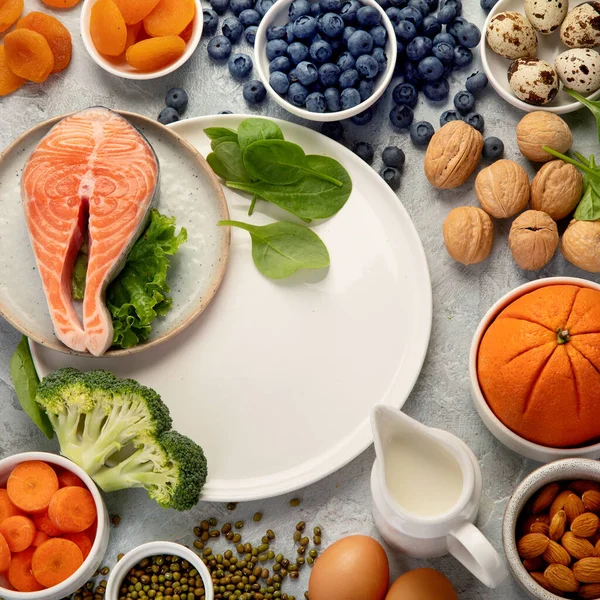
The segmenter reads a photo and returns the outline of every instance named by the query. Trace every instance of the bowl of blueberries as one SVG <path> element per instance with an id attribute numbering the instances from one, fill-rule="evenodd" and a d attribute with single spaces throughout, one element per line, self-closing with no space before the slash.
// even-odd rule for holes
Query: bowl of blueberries
<path id="1" fill-rule="evenodd" d="M 277 103 L 290 112 L 305 119 L 322 122 L 343 120 L 365 113 L 382 95 L 392 79 L 397 57 L 397 46 L 394 28 L 388 16 L 375 0 L 278 0 L 267 12 L 256 33 L 255 48 L 255 60 L 259 75 L 268 92 Z"/>

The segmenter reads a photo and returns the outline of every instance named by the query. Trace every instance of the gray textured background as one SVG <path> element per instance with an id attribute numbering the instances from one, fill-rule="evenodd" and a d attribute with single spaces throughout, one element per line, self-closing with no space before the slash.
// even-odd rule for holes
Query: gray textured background
<path id="1" fill-rule="evenodd" d="M 523 273 L 513 262 L 507 244 L 510 221 L 496 221 L 496 237 L 492 254 L 483 264 L 467 268 L 453 262 L 445 253 L 441 232 L 442 221 L 454 206 L 477 203 L 472 180 L 457 190 L 438 192 L 429 185 L 422 172 L 423 151 L 412 146 L 407 133 L 392 131 L 387 117 L 391 104 L 391 88 L 379 104 L 375 120 L 365 128 L 345 124 L 347 143 L 365 139 L 376 146 L 375 168 L 380 168 L 380 152 L 388 143 L 403 147 L 408 158 L 398 199 L 405 205 L 419 231 L 430 265 L 434 302 L 433 330 L 425 367 L 405 407 L 406 413 L 428 425 L 447 429 L 469 443 L 482 468 L 484 489 L 478 524 L 501 552 L 500 522 L 507 501 L 516 484 L 536 466 L 501 446 L 484 427 L 471 403 L 467 362 L 470 340 L 480 319 L 494 301 L 514 287 L 537 277 L 568 275 L 600 280 L 569 265 L 559 254 L 540 274 Z M 258 107 L 248 107 L 241 96 L 241 85 L 232 79 L 224 65 L 212 63 L 207 56 L 205 38 L 191 61 L 176 73 L 159 81 L 133 82 L 116 78 L 97 67 L 86 54 L 79 35 L 79 7 L 59 15 L 74 37 L 74 60 L 66 72 L 52 76 L 44 85 L 28 84 L 10 97 L 0 98 L 0 149 L 14 138 L 46 118 L 97 104 L 156 117 L 163 106 L 164 93 L 173 85 L 186 88 L 191 96 L 187 116 L 211 115 L 225 109 L 299 121 L 268 100 Z M 294 494 L 304 500 L 299 508 L 289 507 L 290 496 L 239 505 L 232 518 L 249 520 L 244 530 L 247 538 L 257 542 L 266 528 L 273 528 L 278 535 L 277 549 L 292 553 L 291 531 L 298 520 L 324 527 L 324 545 L 352 532 L 377 536 L 370 513 L 369 473 L 375 455 L 370 449 L 345 468 L 321 482 Z M 201 505 L 189 513 L 163 512 L 144 497 L 142 491 L 116 493 L 107 497 L 110 512 L 122 516 L 121 526 L 112 530 L 112 540 L 106 562 L 111 565 L 118 552 L 124 552 L 145 540 L 166 539 L 190 544 L 193 539 L 192 529 L 199 519 L 214 516 L 228 518 L 224 504 Z M 55 451 L 57 446 L 45 440 L 19 408 L 8 374 L 9 358 L 20 336 L 0 319 L 0 458 L 19 451 L 39 449 Z M 423 562 L 389 552 L 393 577 L 417 566 L 432 566 L 444 572 L 454 584 L 462 600 L 524 598 L 523 594 L 511 580 L 495 592 L 487 589 L 450 557 Z M 534 168 L 518 154 L 514 129 L 522 113 L 504 103 L 490 87 L 478 99 L 476 108 L 486 119 L 485 134 L 499 136 L 506 145 L 505 157 L 520 161 L 533 177 Z M 587 155 L 597 149 L 596 126 L 590 114 L 582 111 L 566 117 L 574 132 L 576 149 Z M 434 105 L 421 98 L 415 112 L 416 118 L 430 120 L 437 130 L 439 114 L 452 106 L 450 101 Z M 485 17 L 476 0 L 464 0 L 464 15 L 481 27 Z M 464 86 L 464 79 L 480 66 L 477 58 L 473 66 L 453 74 L 451 96 Z M 286 585 L 285 592 L 301 597 L 307 581 L 307 568 L 300 581 Z M 266 439 L 257 442 L 256 456 L 275 451 Z M 265 514 L 259 528 L 250 519 L 255 510 Z M 40 9 L 40 0 L 26 0 L 26 9 Z"/>

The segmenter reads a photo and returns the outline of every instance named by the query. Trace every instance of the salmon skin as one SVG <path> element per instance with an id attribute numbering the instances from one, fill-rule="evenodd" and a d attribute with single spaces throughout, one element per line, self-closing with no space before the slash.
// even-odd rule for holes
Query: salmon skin
<path id="1" fill-rule="evenodd" d="M 127 120 L 109 109 L 94 107 L 69 116 L 57 123 L 40 142 L 29 158 L 22 176 L 22 199 L 31 242 L 57 338 L 71 349 L 100 356 L 111 346 L 113 339 L 112 319 L 105 302 L 106 287 L 123 267 L 129 251 L 145 227 L 158 188 L 159 178 L 158 160 L 150 144 Z M 71 294 L 71 280 L 74 263 L 87 231 L 89 246 L 89 253 L 82 323 L 76 313 Z"/>

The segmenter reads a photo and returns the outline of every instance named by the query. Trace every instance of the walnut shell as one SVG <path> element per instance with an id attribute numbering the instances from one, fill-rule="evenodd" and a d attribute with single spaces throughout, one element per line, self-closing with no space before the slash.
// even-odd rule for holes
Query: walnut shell
<path id="1" fill-rule="evenodd" d="M 571 147 L 573 140 L 572 134 L 566 122 L 555 114 L 544 111 L 534 111 L 523 117 L 517 126 L 517 140 L 520 151 L 527 158 L 535 162 L 547 162 L 555 158 L 543 150 L 542 146 L 548 146 L 559 152 L 564 153 Z"/>
<path id="2" fill-rule="evenodd" d="M 483 147 L 483 136 L 475 129 L 460 119 L 446 124 L 435 133 L 430 141 L 425 155 L 424 166 L 426 177 L 433 186 L 440 189 L 449 189 L 457 187 L 465 183 L 477 166 Z"/>
<path id="3" fill-rule="evenodd" d="M 466 265 L 478 263 L 486 259 L 491 251 L 494 235 L 492 222 L 487 213 L 478 208 L 470 206 L 454 208 L 449 214 L 443 224 L 443 232 L 446 248 L 449 254 L 453 259 Z"/>
<path id="4" fill-rule="evenodd" d="M 478 173 L 475 183 L 476 194 L 483 209 L 492 216 L 498 218 L 507 218 L 515 215 L 525 209 L 529 200 L 530 188 L 528 176 L 524 168 L 516 162 L 506 159 L 500 159 Z"/>
<path id="5" fill-rule="evenodd" d="M 538 270 L 545 266 L 553 257 L 559 244 L 559 237 L 556 223 L 549 215 L 544 212 L 536 210 L 528 210 L 519 215 L 512 224 L 508 240 L 511 252 L 515 261 L 521 269 L 532 271 Z"/>
<path id="6" fill-rule="evenodd" d="M 543 165 L 534 178 L 531 184 L 531 194 L 530 203 L 532 209 L 545 212 L 553 219 L 557 221 L 569 215 L 576 207 L 581 199 L 583 179 L 579 171 L 572 165 L 559 160 L 553 160 Z"/>
<path id="7" fill-rule="evenodd" d="M 562 253 L 567 260 L 576 266 L 589 272 L 600 273 L 600 221 L 584 221 L 572 220 L 563 235 L 562 242 Z"/>

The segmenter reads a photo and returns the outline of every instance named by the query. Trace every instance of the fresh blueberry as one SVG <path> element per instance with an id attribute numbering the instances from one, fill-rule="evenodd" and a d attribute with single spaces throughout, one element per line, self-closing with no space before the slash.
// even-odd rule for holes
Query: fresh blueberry
<path id="1" fill-rule="evenodd" d="M 171 107 L 166 107 L 159 113 L 158 120 L 161 124 L 166 125 L 176 122 L 180 120 L 180 115 L 178 111 Z"/>
<path id="2" fill-rule="evenodd" d="M 412 22 L 417 28 L 421 27 L 423 20 L 423 16 L 420 11 L 415 8 L 411 6 L 406 6 L 405 8 L 401 9 L 399 17 L 402 20 L 408 20 Z"/>
<path id="3" fill-rule="evenodd" d="M 253 0 L 230 0 L 230 7 L 233 13 L 237 16 L 244 10 L 253 8 Z"/>
<path id="4" fill-rule="evenodd" d="M 454 110 L 448 110 L 443 112 L 440 118 L 440 126 L 442 127 L 449 122 L 458 120 L 462 120 L 461 116 Z"/>
<path id="5" fill-rule="evenodd" d="M 339 79 L 339 88 L 343 90 L 344 89 L 353 87 L 357 83 L 359 79 L 359 75 L 356 69 L 352 68 L 342 72 Z"/>
<path id="6" fill-rule="evenodd" d="M 359 56 L 356 61 L 356 69 L 363 78 L 367 79 L 373 79 L 378 73 L 379 69 L 379 65 L 377 61 L 370 55 L 364 54 L 366 55 Z"/>
<path id="7" fill-rule="evenodd" d="M 309 53 L 312 60 L 317 63 L 322 64 L 328 61 L 332 57 L 333 53 L 330 43 L 326 41 L 322 40 L 312 44 L 309 49 Z"/>
<path id="8" fill-rule="evenodd" d="M 393 90 L 392 95 L 393 102 L 397 105 L 405 105 L 412 108 L 417 104 L 418 98 L 418 91 L 411 83 L 402 83 L 397 85 Z"/>
<path id="9" fill-rule="evenodd" d="M 331 122 L 326 122 L 322 124 L 320 132 L 324 135 L 336 141 L 341 142 L 344 138 L 344 129 L 342 124 L 338 121 L 333 121 Z"/>
<path id="10" fill-rule="evenodd" d="M 256 104 L 260 103 L 265 100 L 267 94 L 266 89 L 262 82 L 258 80 L 252 80 L 243 84 L 243 96 L 246 101 L 251 104 Z"/>
<path id="11" fill-rule="evenodd" d="M 222 60 L 226 59 L 230 56 L 232 49 L 232 45 L 229 39 L 223 35 L 219 35 L 212 38 L 209 42 L 207 48 L 208 53 L 210 57 L 216 60 Z"/>
<path id="12" fill-rule="evenodd" d="M 414 117 L 413 110 L 409 107 L 405 105 L 399 105 L 394 107 L 393 107 L 389 114 L 389 118 L 392 125 L 397 128 L 401 129 L 408 128 L 412 122 Z"/>
<path id="13" fill-rule="evenodd" d="M 296 70 L 296 75 L 300 83 L 305 86 L 309 86 L 313 83 L 317 81 L 319 76 L 317 67 L 312 63 L 307 61 L 303 61 L 297 65 Z"/>
<path id="14" fill-rule="evenodd" d="M 464 121 L 471 126 L 481 133 L 483 132 L 484 126 L 484 119 L 482 115 L 478 113 L 473 112 L 468 114 L 464 117 Z"/>
<path id="15" fill-rule="evenodd" d="M 441 32 L 441 25 L 435 16 L 429 15 L 423 19 L 422 30 L 423 35 L 430 38 L 434 38 L 438 34 Z"/>
<path id="16" fill-rule="evenodd" d="M 363 30 L 358 30 L 352 34 L 348 40 L 347 44 L 348 50 L 355 58 L 363 54 L 367 54 L 371 52 L 373 48 L 373 39 L 369 33 Z"/>
<path id="17" fill-rule="evenodd" d="M 311 9 L 311 4 L 306 0 L 293 0 L 289 7 L 288 11 L 288 15 L 291 21 L 295 21 L 299 18 L 303 16 L 309 16 Z"/>
<path id="18" fill-rule="evenodd" d="M 287 99 L 292 104 L 299 107 L 304 106 L 306 99 L 309 94 L 308 89 L 298 82 L 293 82 L 289 87 Z"/>
<path id="19" fill-rule="evenodd" d="M 290 58 L 294 64 L 298 64 L 303 61 L 308 57 L 309 50 L 307 46 L 300 42 L 294 42 L 288 46 L 287 53 Z"/>
<path id="20" fill-rule="evenodd" d="M 360 97 L 363 102 L 369 98 L 373 94 L 374 90 L 374 82 L 371 80 L 361 80 L 359 83 L 357 88 L 359 92 Z"/>
<path id="21" fill-rule="evenodd" d="M 218 24 L 218 15 L 215 10 L 209 9 L 203 9 L 203 33 L 212 34 L 216 31 Z"/>
<path id="22" fill-rule="evenodd" d="M 403 150 L 395 146 L 388 146 L 383 150 L 382 154 L 382 158 L 383 162 L 386 166 L 395 168 L 396 169 L 400 169 L 404 165 L 405 161 L 405 154 Z"/>
<path id="23" fill-rule="evenodd" d="M 453 48 L 456 46 L 456 42 L 454 38 L 448 32 L 443 32 L 436 35 L 433 39 L 433 44 L 435 45 L 441 43 L 445 43 L 449 45 Z"/>
<path id="24" fill-rule="evenodd" d="M 379 66 L 379 72 L 382 73 L 386 70 L 388 62 L 387 56 L 383 48 L 377 47 L 372 51 L 371 55 L 377 62 Z"/>
<path id="25" fill-rule="evenodd" d="M 478 27 L 472 23 L 467 22 L 456 29 L 456 38 L 458 43 L 468 48 L 474 48 L 479 44 L 481 37 L 481 33 Z"/>
<path id="26" fill-rule="evenodd" d="M 289 82 L 288 77 L 284 72 L 276 71 L 271 73 L 269 80 L 271 86 L 278 94 L 282 95 L 287 93 L 290 86 Z"/>
<path id="27" fill-rule="evenodd" d="M 320 16 L 317 21 L 318 29 L 320 33 L 329 37 L 330 38 L 334 38 L 341 37 L 344 31 L 344 22 L 341 17 L 337 14 L 330 12 Z"/>
<path id="28" fill-rule="evenodd" d="M 246 9 L 240 13 L 239 18 L 240 21 L 244 27 L 253 25 L 257 25 L 261 22 L 261 17 L 257 11 L 253 9 Z"/>
<path id="29" fill-rule="evenodd" d="M 396 7 L 392 6 L 385 11 L 392 24 L 395 25 L 399 22 L 399 19 L 400 9 Z"/>
<path id="30" fill-rule="evenodd" d="M 440 60 L 433 56 L 428 56 L 421 60 L 418 65 L 418 72 L 420 77 L 427 82 L 434 82 L 441 78 L 444 71 L 444 67 Z"/>
<path id="31" fill-rule="evenodd" d="M 319 3 L 322 13 L 329 13 L 327 12 L 336 13 L 340 13 L 342 6 L 342 0 L 319 0 Z"/>
<path id="32" fill-rule="evenodd" d="M 469 92 L 464 90 L 458 92 L 454 97 L 453 103 L 456 109 L 463 115 L 465 115 L 473 111 L 475 104 L 475 100 L 474 96 Z"/>
<path id="33" fill-rule="evenodd" d="M 240 20 L 236 17 L 228 17 L 223 20 L 222 27 L 222 34 L 232 43 L 238 42 L 244 32 L 244 28 Z"/>
<path id="34" fill-rule="evenodd" d="M 423 92 L 427 99 L 434 102 L 444 101 L 449 95 L 449 84 L 447 80 L 443 77 L 433 82 L 427 82 L 423 87 Z"/>
<path id="35" fill-rule="evenodd" d="M 298 81 L 296 70 L 296 68 L 294 68 L 290 70 L 288 74 L 288 79 L 290 83 L 290 84 Z"/>
<path id="36" fill-rule="evenodd" d="M 403 63 L 402 73 L 404 78 L 404 83 L 409 83 L 413 85 L 418 88 L 421 86 L 422 82 L 419 76 L 417 68 L 417 64 L 407 61 Z"/>
<path id="37" fill-rule="evenodd" d="M 230 110 L 224 110 L 222 111 L 221 111 L 217 114 L 232 114 L 234 113 Z"/>
<path id="38" fill-rule="evenodd" d="M 254 8 L 259 14 L 262 19 L 268 11 L 274 4 L 274 0 L 257 0 L 255 4 Z"/>
<path id="39" fill-rule="evenodd" d="M 427 3 L 429 8 L 430 13 L 431 13 L 435 12 L 438 8 L 439 2 L 439 0 L 426 0 Z"/>
<path id="40" fill-rule="evenodd" d="M 285 41 L 289 44 L 293 43 L 295 40 L 294 31 L 293 33 L 294 22 L 288 22 L 285 26 L 286 32 L 286 36 Z"/>
<path id="41" fill-rule="evenodd" d="M 438 21 L 442 24 L 447 24 L 451 22 L 457 15 L 456 9 L 453 5 L 448 5 L 443 7 L 438 11 L 437 16 Z"/>
<path id="42" fill-rule="evenodd" d="M 349 0 L 343 4 L 341 9 L 340 14 L 345 24 L 352 24 L 356 23 L 357 15 L 358 10 L 362 7 L 362 4 L 356 0 Z"/>
<path id="43" fill-rule="evenodd" d="M 355 27 L 351 26 L 346 26 L 344 29 L 342 36 L 343 41 L 347 44 L 348 41 L 352 34 L 356 32 L 357 30 Z"/>
<path id="44" fill-rule="evenodd" d="M 242 79 L 248 75 L 252 71 L 253 65 L 252 59 L 246 54 L 239 53 L 231 55 L 228 62 L 228 67 L 231 74 L 234 78 Z"/>
<path id="45" fill-rule="evenodd" d="M 391 6 L 399 9 L 400 10 L 408 5 L 408 0 L 390 0 L 390 2 Z"/>
<path id="46" fill-rule="evenodd" d="M 480 0 L 480 5 L 482 9 L 486 11 L 490 11 L 496 4 L 499 0 Z"/>
<path id="47" fill-rule="evenodd" d="M 325 89 L 324 94 L 327 106 L 329 112 L 336 112 L 340 110 L 340 93 L 338 89 L 333 87 Z"/>
<path id="48" fill-rule="evenodd" d="M 211 0 L 210 4 L 213 10 L 219 15 L 221 15 L 225 13 L 229 7 L 230 0 Z"/>
<path id="49" fill-rule="evenodd" d="M 332 50 L 334 54 L 339 53 L 340 49 L 344 49 L 345 51 L 345 43 L 340 39 L 333 39 L 328 43 L 330 43 Z"/>
<path id="50" fill-rule="evenodd" d="M 311 112 L 316 113 L 322 113 L 326 112 L 327 106 L 325 98 L 323 94 L 318 92 L 313 92 L 308 95 L 305 102 L 306 109 Z"/>
<path id="51" fill-rule="evenodd" d="M 338 83 L 341 72 L 340 67 L 335 64 L 331 63 L 325 63 L 319 67 L 319 79 L 323 86 L 327 87 L 326 88 L 334 86 Z"/>
<path id="52" fill-rule="evenodd" d="M 290 59 L 286 56 L 280 56 L 271 61 L 269 65 L 269 73 L 278 72 L 288 73 L 291 70 L 292 66 Z"/>
<path id="53" fill-rule="evenodd" d="M 430 10 L 428 5 L 425 0 L 409 0 L 408 6 L 416 9 L 425 17 L 429 14 Z"/>
<path id="54" fill-rule="evenodd" d="M 288 45 L 286 41 L 279 39 L 268 41 L 266 45 L 266 54 L 269 61 L 273 60 L 278 57 L 286 55 L 288 47 Z"/>
<path id="55" fill-rule="evenodd" d="M 310 13 L 314 18 L 318 18 L 322 13 L 322 11 L 319 3 L 314 1 L 311 5 L 311 13 Z"/>
<path id="56" fill-rule="evenodd" d="M 504 144 L 499 138 L 495 137 L 489 137 L 484 140 L 483 153 L 484 158 L 488 160 L 496 160 L 500 158 L 504 152 Z"/>
<path id="57" fill-rule="evenodd" d="M 377 3 L 384 11 L 391 6 L 389 0 L 376 0 Z"/>
<path id="58" fill-rule="evenodd" d="M 429 142 L 434 133 L 434 128 L 429 122 L 425 121 L 420 121 L 412 124 L 410 131 L 410 136 L 413 143 L 421 146 L 428 145 Z"/>
<path id="59" fill-rule="evenodd" d="M 454 7 L 457 16 L 461 15 L 462 11 L 462 0 L 440 0 L 439 5 L 440 10 L 448 6 Z"/>
<path id="60" fill-rule="evenodd" d="M 488 79 L 484 72 L 475 72 L 468 77 L 465 83 L 465 86 L 468 91 L 474 94 L 481 91 L 487 87 L 488 83 Z"/>
<path id="61" fill-rule="evenodd" d="M 401 41 L 405 43 L 409 43 L 416 37 L 417 33 L 417 27 L 411 21 L 405 20 L 401 20 L 396 24 L 394 28 L 397 38 Z"/>
<path id="62" fill-rule="evenodd" d="M 365 27 L 373 27 L 380 24 L 381 16 L 378 10 L 373 6 L 363 6 L 358 10 L 357 15 L 357 21 L 360 26 Z"/>
<path id="63" fill-rule="evenodd" d="M 307 39 L 312 37 L 315 35 L 317 28 L 317 21 L 314 17 L 310 16 L 302 16 L 294 21 L 293 32 L 296 38 L 301 39 Z"/>
<path id="64" fill-rule="evenodd" d="M 369 32 L 373 39 L 375 47 L 384 47 L 387 41 L 387 32 L 384 26 L 379 25 L 372 28 Z"/>
<path id="65" fill-rule="evenodd" d="M 449 65 L 453 62 L 454 58 L 454 50 L 452 46 L 444 42 L 441 42 L 434 45 L 432 49 L 432 54 L 438 59 L 445 65 Z"/>
<path id="66" fill-rule="evenodd" d="M 245 29 L 244 36 L 246 40 L 250 45 L 254 46 L 255 41 L 258 28 L 257 26 L 250 26 Z"/>
<path id="67" fill-rule="evenodd" d="M 454 50 L 454 66 L 458 69 L 466 67 L 472 63 L 473 57 L 471 50 L 463 46 L 457 46 Z"/>
<path id="68" fill-rule="evenodd" d="M 404 43 L 398 40 L 396 41 L 397 47 L 397 63 L 402 60 L 402 55 L 404 54 L 406 47 Z"/>
<path id="69" fill-rule="evenodd" d="M 389 185 L 392 190 L 397 190 L 400 185 L 401 179 L 400 173 L 397 169 L 392 167 L 386 166 L 380 170 L 380 175 L 385 182 Z"/>
<path id="70" fill-rule="evenodd" d="M 374 151 L 373 147 L 370 143 L 366 142 L 356 142 L 352 148 L 353 152 L 368 164 L 371 164 L 374 158 Z"/>
<path id="71" fill-rule="evenodd" d="M 340 55 L 337 61 L 337 66 L 340 67 L 341 71 L 346 71 L 354 68 L 356 60 L 349 52 L 345 52 Z"/>
<path id="72" fill-rule="evenodd" d="M 354 88 L 347 88 L 343 89 L 340 95 L 340 103 L 342 110 L 345 110 L 353 108 L 361 103 L 360 93 Z"/>
<path id="73" fill-rule="evenodd" d="M 419 61 L 431 54 L 433 43 L 430 39 L 422 36 L 418 36 L 409 43 L 406 49 L 406 55 L 409 60 L 414 61 Z"/>
<path id="74" fill-rule="evenodd" d="M 358 126 L 364 126 L 368 124 L 372 121 L 373 117 L 373 110 L 369 107 L 360 113 L 351 117 L 351 121 Z"/>

